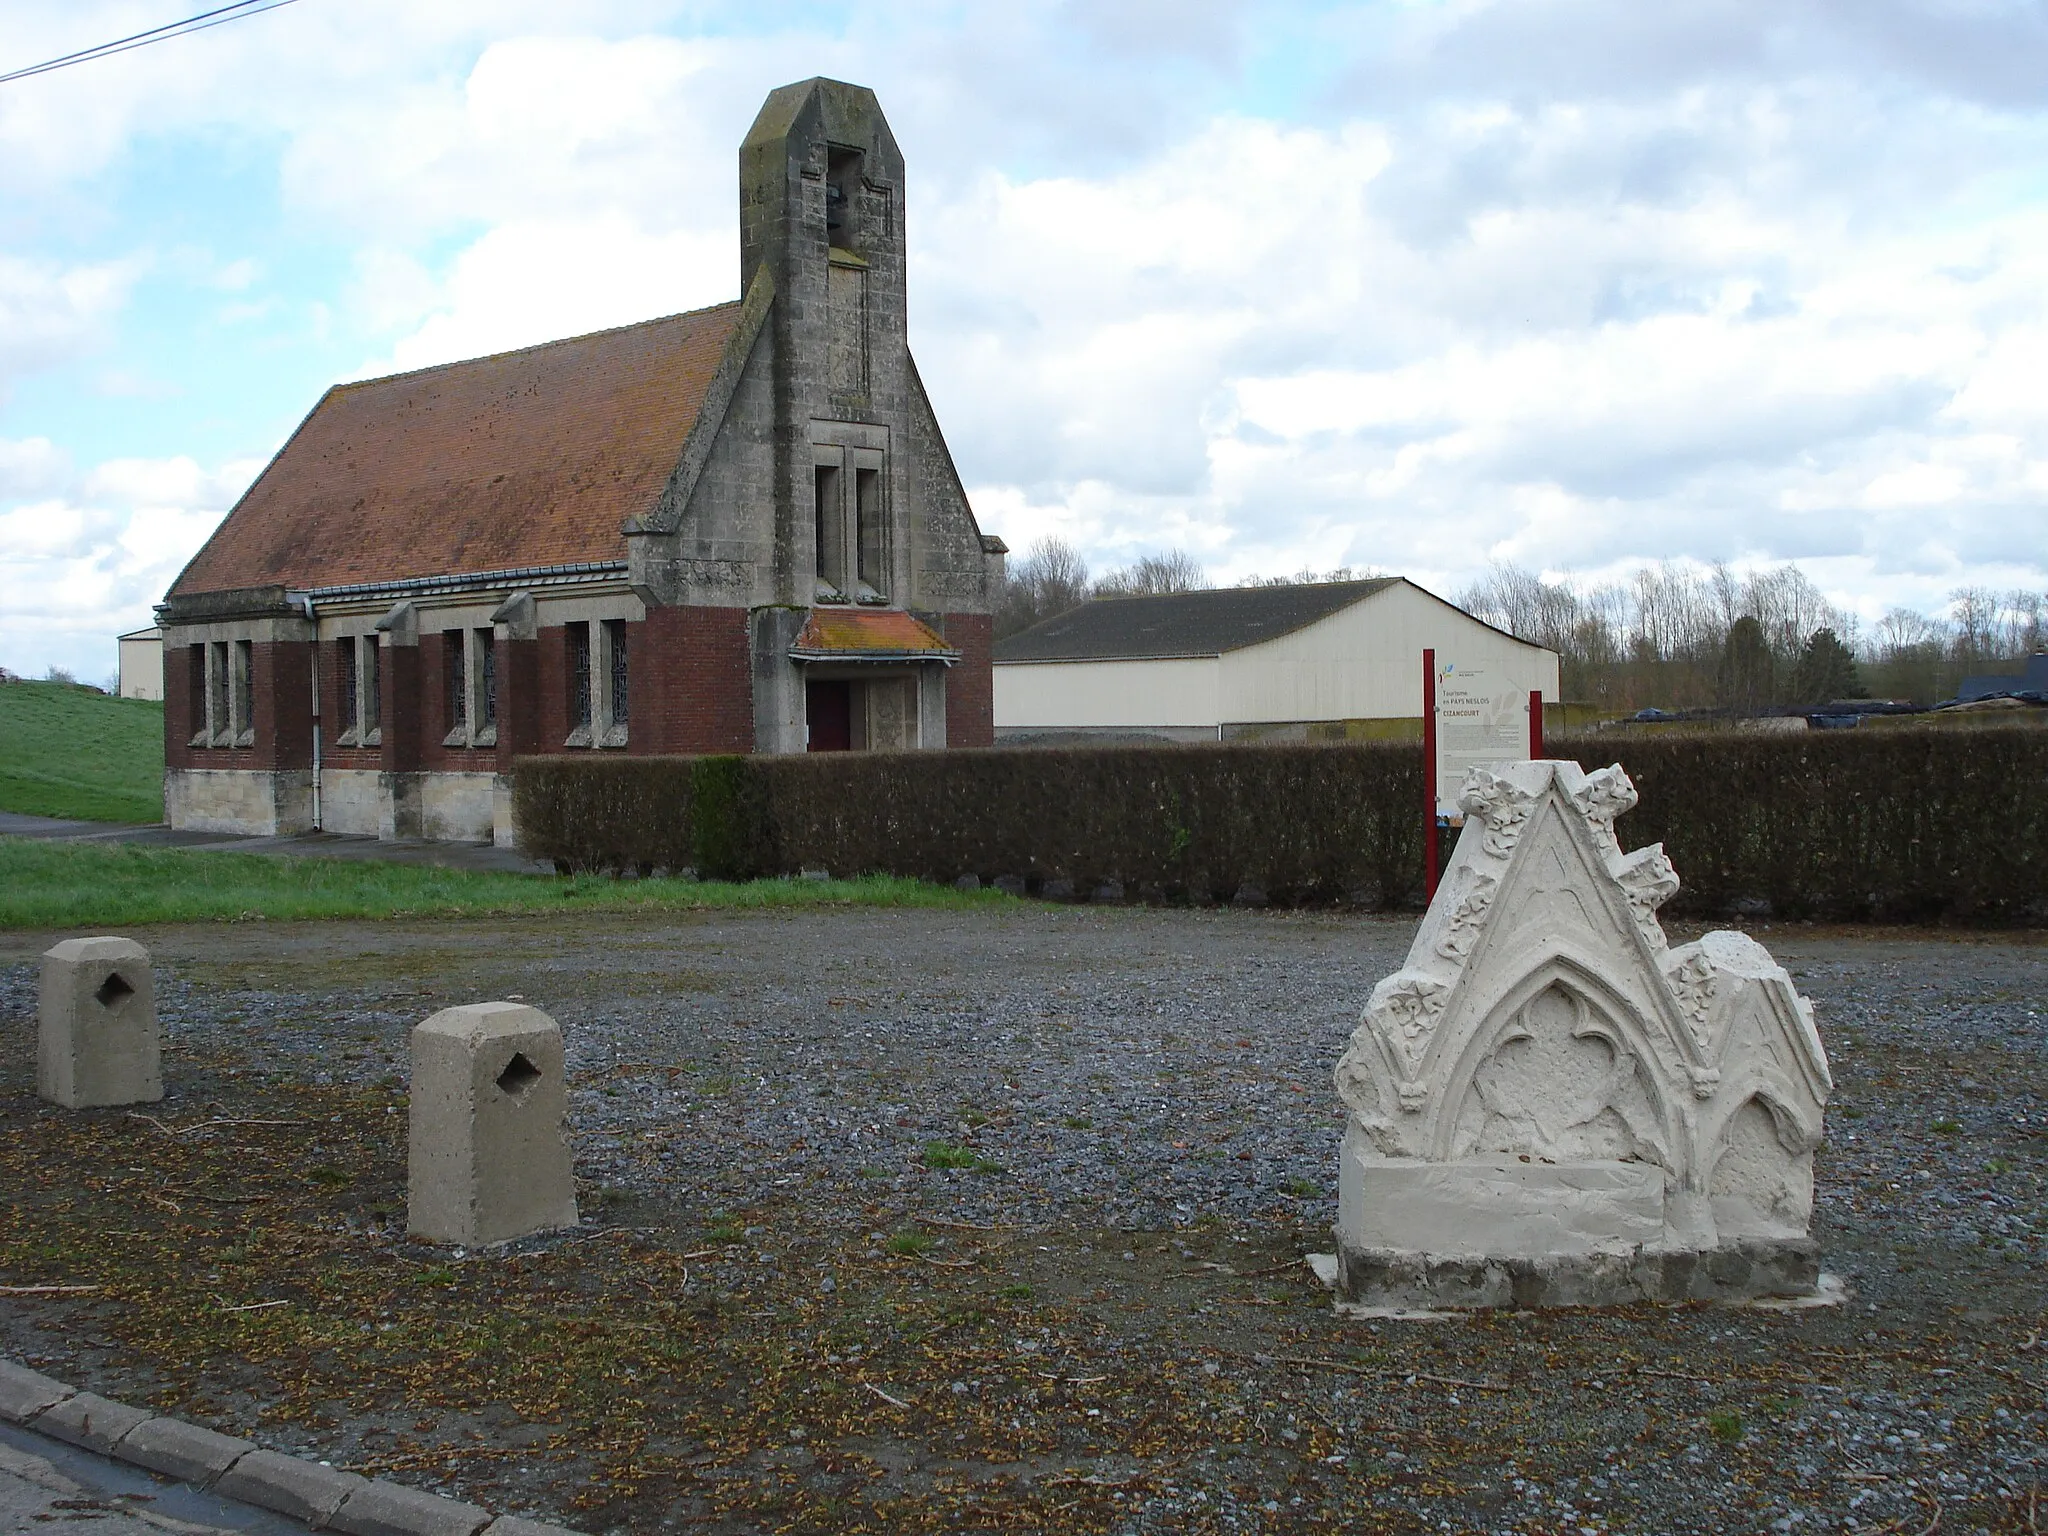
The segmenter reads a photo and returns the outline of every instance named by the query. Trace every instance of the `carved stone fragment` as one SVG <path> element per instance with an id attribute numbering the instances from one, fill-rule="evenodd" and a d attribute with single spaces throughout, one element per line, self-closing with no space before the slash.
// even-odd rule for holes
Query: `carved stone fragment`
<path id="1" fill-rule="evenodd" d="M 1812 1205 L 1812 1161 L 1832 1080 L 1810 1007 L 1766 950 L 1743 934 L 1720 932 L 1671 950 L 1656 915 L 1680 884 L 1660 845 L 1623 853 L 1613 821 L 1636 803 L 1635 789 L 1618 766 L 1587 773 L 1571 762 L 1529 762 L 1473 772 L 1460 801 L 1469 819 L 1403 969 L 1378 983 L 1335 1076 L 1350 1113 L 1339 1166 L 1338 1289 L 1346 1302 L 1389 1307 L 1572 1304 L 1810 1294 L 1818 1284 L 1817 1256 L 1807 1234 Z"/>

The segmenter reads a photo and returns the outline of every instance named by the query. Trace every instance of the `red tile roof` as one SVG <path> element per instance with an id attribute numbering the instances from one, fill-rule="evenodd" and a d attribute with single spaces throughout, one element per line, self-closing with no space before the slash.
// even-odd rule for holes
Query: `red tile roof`
<path id="1" fill-rule="evenodd" d="M 799 657 L 841 657 L 851 660 L 927 655 L 935 659 L 957 657 L 958 653 L 937 633 L 910 614 L 898 610 L 813 608 L 791 651 Z"/>
<path id="2" fill-rule="evenodd" d="M 484 358 L 336 387 L 328 392 L 173 585 L 172 596 L 283 584 L 293 589 L 624 559 L 623 521 L 651 508 L 673 471 L 742 307 L 733 303 Z"/>

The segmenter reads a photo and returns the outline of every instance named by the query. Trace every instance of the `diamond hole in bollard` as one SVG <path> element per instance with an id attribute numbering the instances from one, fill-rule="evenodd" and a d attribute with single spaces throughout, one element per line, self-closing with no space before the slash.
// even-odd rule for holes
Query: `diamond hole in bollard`
<path id="1" fill-rule="evenodd" d="M 497 1088 L 514 1097 L 521 1097 L 543 1075 L 523 1053 L 515 1053 L 511 1060 L 495 1080 Z"/>
<path id="2" fill-rule="evenodd" d="M 102 1007 L 110 1010 L 118 1006 L 133 994 L 135 989 L 117 972 L 111 972 L 93 994 Z"/>

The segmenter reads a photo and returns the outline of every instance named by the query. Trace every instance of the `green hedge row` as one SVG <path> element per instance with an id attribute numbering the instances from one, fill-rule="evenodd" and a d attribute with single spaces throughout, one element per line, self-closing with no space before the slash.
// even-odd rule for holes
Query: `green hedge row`
<path id="1" fill-rule="evenodd" d="M 1058 897 L 1413 907 L 1421 900 L 1421 753 L 1411 742 L 1350 745 L 1131 747 L 772 757 L 523 759 L 515 769 L 515 815 L 522 847 L 565 870 L 683 869 L 721 878 L 883 872 L 949 882 L 968 875 Z M 1701 916 L 1738 912 L 1848 919 L 2022 923 L 2048 919 L 2048 733 L 2016 728 L 1958 734 L 1910 732 L 1695 736 L 1552 744 L 1590 768 L 1619 759 L 1638 785 L 1642 803 L 1619 824 L 1625 847 L 1662 840 L 1685 884 L 1666 912 Z"/>

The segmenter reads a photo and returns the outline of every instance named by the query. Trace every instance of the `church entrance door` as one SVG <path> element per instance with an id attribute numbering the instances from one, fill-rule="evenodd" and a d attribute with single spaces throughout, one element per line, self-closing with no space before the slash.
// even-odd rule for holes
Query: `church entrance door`
<path id="1" fill-rule="evenodd" d="M 807 750 L 811 752 L 851 750 L 853 745 L 852 684 L 847 681 L 815 680 L 806 682 Z"/>

